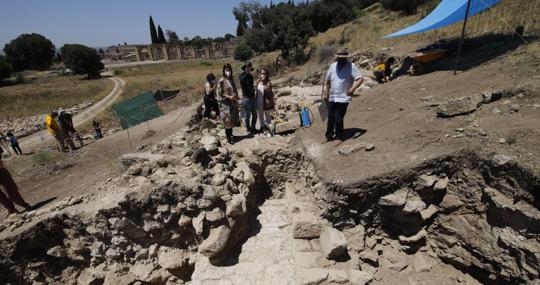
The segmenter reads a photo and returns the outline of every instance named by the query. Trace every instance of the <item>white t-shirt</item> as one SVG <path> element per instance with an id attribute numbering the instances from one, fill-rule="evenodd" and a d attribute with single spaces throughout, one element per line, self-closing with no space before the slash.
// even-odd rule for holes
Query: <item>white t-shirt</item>
<path id="1" fill-rule="evenodd" d="M 330 81 L 331 85 L 329 99 L 330 102 L 345 103 L 351 102 L 352 98 L 346 95 L 347 93 L 353 85 L 356 80 L 360 80 L 362 77 L 360 72 L 355 63 L 349 62 L 343 67 L 338 72 L 337 66 L 337 62 L 331 64 L 326 76 L 326 81 Z"/>

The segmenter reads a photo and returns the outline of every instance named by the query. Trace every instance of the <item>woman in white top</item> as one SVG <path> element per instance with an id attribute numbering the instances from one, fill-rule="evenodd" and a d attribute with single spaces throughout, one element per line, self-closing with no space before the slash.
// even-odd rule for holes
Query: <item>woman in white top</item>
<path id="1" fill-rule="evenodd" d="M 260 78 L 257 83 L 257 102 L 259 122 L 260 127 L 261 131 L 265 132 L 272 133 L 270 126 L 272 122 L 272 112 L 274 111 L 275 105 L 274 95 L 271 82 L 267 70 L 262 69 L 260 73 Z"/>

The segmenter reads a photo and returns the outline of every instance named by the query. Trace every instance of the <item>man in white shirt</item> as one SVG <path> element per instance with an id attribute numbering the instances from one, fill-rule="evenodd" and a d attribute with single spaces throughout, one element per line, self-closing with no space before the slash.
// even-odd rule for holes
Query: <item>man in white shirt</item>
<path id="1" fill-rule="evenodd" d="M 327 101 L 328 109 L 328 119 L 327 130 L 325 135 L 327 141 L 337 140 L 338 144 L 344 141 L 344 118 L 347 111 L 348 104 L 352 101 L 352 96 L 364 81 L 359 70 L 355 64 L 349 61 L 347 49 L 343 49 L 337 52 L 337 61 L 330 66 L 325 79 L 324 100 Z"/>

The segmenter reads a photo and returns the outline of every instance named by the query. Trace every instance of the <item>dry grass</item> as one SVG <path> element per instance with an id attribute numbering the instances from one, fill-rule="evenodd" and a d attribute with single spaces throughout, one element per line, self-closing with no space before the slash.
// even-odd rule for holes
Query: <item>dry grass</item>
<path id="1" fill-rule="evenodd" d="M 27 79 L 26 83 L 19 84 L 11 86 L 0 87 L 0 120 L 34 115 L 46 113 L 56 108 L 73 106 L 89 100 L 96 102 L 103 98 L 112 90 L 113 82 L 105 78 L 97 80 L 89 80 L 83 79 L 83 76 L 36 76 L 32 79 Z"/>
<path id="2" fill-rule="evenodd" d="M 117 102 L 128 99 L 146 91 L 155 91 L 159 89 L 174 90 L 180 90 L 180 95 L 159 107 L 166 113 L 183 106 L 188 106 L 202 99 L 203 94 L 202 92 L 204 84 L 206 80 L 206 75 L 211 72 L 215 74 L 217 78 L 221 77 L 223 64 L 230 62 L 233 66 L 234 72 L 239 73 L 241 64 L 230 59 L 222 59 L 213 61 L 201 61 L 177 62 L 118 68 L 111 70 L 118 76 L 125 80 L 126 86 L 123 92 Z M 120 126 L 118 121 L 111 108 L 109 108 L 97 116 L 97 120 L 101 122 L 102 126 L 106 128 L 115 128 Z M 88 124 L 81 128 L 88 130 L 91 126 Z"/>
<path id="3" fill-rule="evenodd" d="M 438 4 L 439 0 L 433 0 L 421 6 L 415 15 L 405 16 L 398 12 L 386 11 L 378 3 L 363 10 L 360 17 L 349 23 L 334 28 L 311 39 L 310 43 L 316 47 L 339 45 L 354 51 L 377 51 L 384 47 L 393 47 L 399 50 L 400 47 L 411 48 L 419 47 L 441 39 L 451 39 L 460 36 L 462 22 L 438 30 L 392 39 L 383 39 L 383 37 L 415 23 L 430 13 Z M 525 25 L 525 35 L 540 35 L 540 24 L 534 21 L 540 13 L 540 1 L 520 0 L 503 0 L 501 4 L 486 12 L 470 18 L 467 31 L 467 36 L 472 37 L 492 33 L 510 34 L 514 28 L 520 25 Z"/>

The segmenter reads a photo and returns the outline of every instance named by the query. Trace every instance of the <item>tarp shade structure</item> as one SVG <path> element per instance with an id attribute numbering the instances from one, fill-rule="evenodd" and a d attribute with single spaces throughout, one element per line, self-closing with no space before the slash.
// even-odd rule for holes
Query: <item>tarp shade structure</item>
<path id="1" fill-rule="evenodd" d="M 466 15 L 467 5 L 468 0 L 443 0 L 430 14 L 420 21 L 415 24 L 395 33 L 386 36 L 383 38 L 391 38 L 419 33 L 437 29 L 456 23 L 464 19 Z M 471 3 L 469 13 L 469 17 L 473 16 L 496 5 L 502 1 L 500 0 L 471 0 Z"/>
<path id="2" fill-rule="evenodd" d="M 163 113 L 157 105 L 152 92 L 145 92 L 135 97 L 113 105 L 113 109 L 116 114 L 120 120 L 123 129 L 127 129 L 139 124 L 163 115 Z"/>

